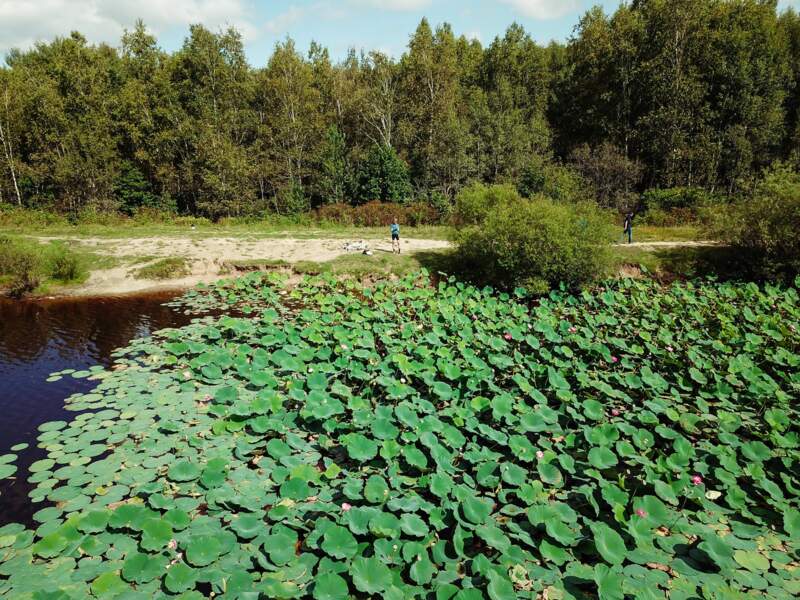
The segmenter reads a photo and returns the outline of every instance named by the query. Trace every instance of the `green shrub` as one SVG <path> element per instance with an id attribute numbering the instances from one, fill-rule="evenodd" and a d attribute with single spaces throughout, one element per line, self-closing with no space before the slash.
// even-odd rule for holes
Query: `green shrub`
<path id="1" fill-rule="evenodd" d="M 171 258 L 164 258 L 137 270 L 133 275 L 137 278 L 142 279 L 161 280 L 179 278 L 186 276 L 190 273 L 186 258 L 181 257 L 175 257 Z"/>
<path id="2" fill-rule="evenodd" d="M 615 208 L 619 210 L 632 210 L 636 195 L 631 192 L 639 185 L 644 173 L 644 167 L 640 162 L 630 159 L 623 150 L 608 142 L 604 142 L 594 147 L 584 144 L 574 149 L 570 155 L 570 161 L 573 166 L 591 186 L 598 204 L 605 208 Z"/>
<path id="3" fill-rule="evenodd" d="M 33 290 L 48 279 L 61 283 L 70 283 L 81 279 L 86 274 L 81 258 L 63 243 L 54 242 L 46 245 L 30 240 L 0 237 L 0 276 L 5 282 L 8 293 L 14 296 L 20 296 Z"/>
<path id="4" fill-rule="evenodd" d="M 353 221 L 355 225 L 372 227 L 379 226 L 388 226 L 396 218 L 400 221 L 404 221 L 403 215 L 398 212 L 398 205 L 391 203 L 385 203 L 374 201 L 357 207 L 353 210 Z"/>
<path id="5" fill-rule="evenodd" d="M 520 200 L 520 195 L 513 185 L 496 185 L 488 186 L 481 183 L 475 183 L 463 189 L 456 198 L 452 221 L 456 228 L 460 228 L 483 223 L 495 207 L 505 203 Z"/>
<path id="6" fill-rule="evenodd" d="M 645 191 L 642 195 L 639 208 L 644 223 L 656 226 L 677 226 L 691 224 L 701 221 L 705 212 L 713 211 L 725 202 L 724 197 L 709 192 L 701 188 L 691 187 L 677 187 L 675 188 L 653 188 Z"/>
<path id="7" fill-rule="evenodd" d="M 590 196 L 589 184 L 577 171 L 565 165 L 551 161 L 543 157 L 535 156 L 522 171 L 517 187 L 518 193 L 527 199 L 541 194 L 559 202 L 577 202 Z"/>
<path id="8" fill-rule="evenodd" d="M 280 215 L 297 215 L 305 212 L 310 209 L 310 201 L 303 186 L 297 183 L 289 185 L 278 193 L 274 200 L 274 208 L 276 213 Z"/>
<path id="9" fill-rule="evenodd" d="M 52 244 L 46 257 L 46 270 L 49 277 L 62 283 L 74 282 L 82 278 L 85 274 L 85 270 L 79 257 L 62 244 Z"/>
<path id="10" fill-rule="evenodd" d="M 352 226 L 387 226 L 391 223 L 393 218 L 397 218 L 399 223 L 410 226 L 434 225 L 441 222 L 441 216 L 435 208 L 424 202 L 414 202 L 406 204 L 385 203 L 374 201 L 355 207 L 345 204 L 339 203 L 324 205 L 315 210 L 314 216 L 319 223 Z"/>
<path id="11" fill-rule="evenodd" d="M 130 161 L 123 161 L 120 172 L 114 184 L 114 192 L 120 204 L 120 210 L 124 213 L 130 215 L 143 208 L 159 208 L 159 198 L 154 194 L 150 183 L 139 168 Z"/>
<path id="12" fill-rule="evenodd" d="M 43 273 L 43 263 L 41 254 L 36 252 L 35 248 L 30 245 L 5 237 L 0 237 L 0 275 L 5 281 L 8 294 L 15 297 L 21 296 L 37 287 L 41 281 Z"/>
<path id="13" fill-rule="evenodd" d="M 751 267 L 764 277 L 800 274 L 800 175 L 785 165 L 780 164 L 767 171 L 751 196 L 716 211 L 709 228 L 711 236 L 738 249 L 743 261 L 749 261 Z"/>
<path id="14" fill-rule="evenodd" d="M 65 225 L 69 223 L 65 217 L 54 212 L 42 209 L 22 208 L 8 204 L 0 204 L 0 226 L 5 227 L 24 227 L 29 228 L 44 227 L 56 225 Z"/>
<path id="15" fill-rule="evenodd" d="M 606 215 L 592 203 L 570 204 L 557 203 L 542 196 L 526 201 L 505 187 L 486 188 L 482 195 L 475 189 L 457 199 L 457 213 L 460 221 L 456 228 L 455 239 L 459 259 L 468 276 L 481 283 L 486 283 L 508 289 L 518 286 L 526 287 L 530 292 L 541 293 L 560 284 L 575 288 L 606 274 L 611 260 L 610 248 L 611 226 Z"/>

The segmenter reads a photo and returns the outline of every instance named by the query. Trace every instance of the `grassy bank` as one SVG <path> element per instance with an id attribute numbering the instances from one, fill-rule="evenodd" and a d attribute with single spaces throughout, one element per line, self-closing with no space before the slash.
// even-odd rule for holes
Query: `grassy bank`
<path id="1" fill-rule="evenodd" d="M 43 243 L 23 237 L 0 234 L 0 294 L 19 296 L 29 293 L 44 294 L 50 293 L 62 287 L 79 285 L 87 280 L 92 269 L 109 268 L 120 262 L 113 257 L 88 251 L 72 244 L 61 241 L 51 241 Z"/>
<path id="2" fill-rule="evenodd" d="M 144 266 L 138 269 L 134 272 L 134 276 L 140 279 L 161 280 L 178 278 L 183 277 L 189 274 L 190 270 L 187 259 L 181 257 L 165 258 Z"/>
<path id="3" fill-rule="evenodd" d="M 74 223 L 66 218 L 46 212 L 15 209 L 0 211 L 0 234 L 29 235 L 63 237 L 92 237 L 125 239 L 143 237 L 189 237 L 198 238 L 223 236 L 229 237 L 276 238 L 310 239 L 315 238 L 353 239 L 382 239 L 388 236 L 388 227 L 365 227 L 345 225 L 303 217 L 271 217 L 267 219 L 241 218 L 230 218 L 214 223 L 202 218 L 186 217 L 177 217 L 167 220 L 155 220 L 151 218 L 129 218 L 118 215 L 95 215 L 91 218 Z M 634 242 L 698 240 L 703 236 L 696 226 L 659 227 L 642 225 L 634 227 Z M 449 227 L 442 225 L 409 226 L 401 223 L 403 237 L 410 238 L 440 240 L 448 239 Z"/>
<path id="4" fill-rule="evenodd" d="M 0 288 L 5 289 L 12 295 L 19 295 L 36 290 L 41 290 L 52 284 L 67 284 L 80 283 L 89 275 L 85 258 L 62 242 L 53 242 L 42 244 L 25 239 L 0 236 Z"/>
<path id="5" fill-rule="evenodd" d="M 365 227 L 344 225 L 303 216 L 289 218 L 276 216 L 265 219 L 247 218 L 227 218 L 215 223 L 203 218 L 189 217 L 179 217 L 154 219 L 141 217 L 131 218 L 116 214 L 108 215 L 100 214 L 74 222 L 64 217 L 49 212 L 17 209 L 0 209 L 0 234 L 16 234 L 50 236 L 120 238 L 190 236 L 199 238 L 217 236 L 245 237 L 334 238 L 374 239 L 387 237 L 388 227 Z M 403 235 L 410 238 L 447 239 L 447 226 L 403 226 Z"/>

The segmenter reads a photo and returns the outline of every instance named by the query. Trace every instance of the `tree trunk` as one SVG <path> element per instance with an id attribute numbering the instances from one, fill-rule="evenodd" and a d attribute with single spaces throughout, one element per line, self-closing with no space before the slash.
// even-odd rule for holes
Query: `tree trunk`
<path id="1" fill-rule="evenodd" d="M 9 101 L 8 90 L 6 90 L 4 96 L 5 122 L 5 127 L 1 118 L 0 121 L 0 143 L 2 143 L 5 158 L 9 169 L 18 206 L 22 207 L 21 195 L 18 184 L 14 162 L 13 149 L 11 140 L 9 110 Z"/>

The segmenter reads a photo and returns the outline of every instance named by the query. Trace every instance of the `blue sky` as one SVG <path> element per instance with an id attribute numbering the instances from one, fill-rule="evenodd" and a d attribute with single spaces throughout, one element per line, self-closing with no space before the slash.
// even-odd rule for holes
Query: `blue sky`
<path id="1" fill-rule="evenodd" d="M 305 50 L 313 38 L 329 48 L 334 58 L 342 57 L 349 47 L 382 50 L 398 57 L 403 52 L 409 37 L 424 15 L 434 24 L 446 21 L 452 24 L 456 33 L 478 38 L 485 44 L 504 31 L 514 20 L 520 23 L 541 43 L 568 39 L 583 12 L 594 4 L 600 4 L 610 13 L 620 3 L 616 0 L 234 0 L 0 0 L 0 55 L 13 47 L 26 48 L 41 40 L 47 41 L 58 35 L 66 35 L 72 30 L 80 30 L 93 42 L 105 41 L 116 45 L 123 30 L 131 27 L 137 18 L 142 18 L 166 50 L 174 50 L 180 46 L 191 23 L 202 23 L 214 30 L 232 24 L 243 33 L 249 59 L 256 66 L 264 65 L 275 43 L 289 35 Z M 779 0 L 780 8 L 800 6 L 800 0 Z"/>

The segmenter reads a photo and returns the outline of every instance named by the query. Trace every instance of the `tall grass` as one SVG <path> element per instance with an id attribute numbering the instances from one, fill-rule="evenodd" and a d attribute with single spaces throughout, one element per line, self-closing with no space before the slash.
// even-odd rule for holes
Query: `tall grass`
<path id="1" fill-rule="evenodd" d="M 0 236 L 0 287 L 6 290 L 9 295 L 18 297 L 34 290 L 44 283 L 56 283 L 65 284 L 78 282 L 87 275 L 87 270 L 80 256 L 63 243 L 55 242 L 44 244 L 19 238 Z"/>

